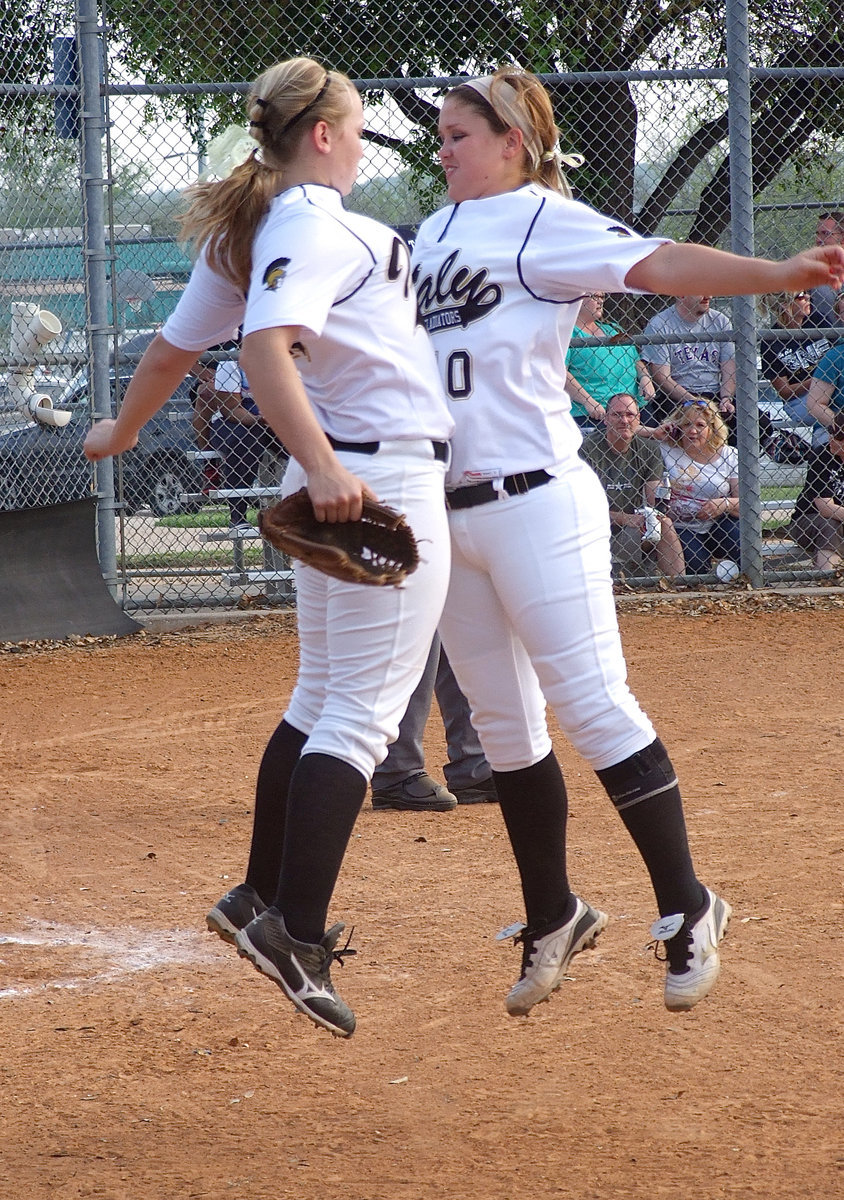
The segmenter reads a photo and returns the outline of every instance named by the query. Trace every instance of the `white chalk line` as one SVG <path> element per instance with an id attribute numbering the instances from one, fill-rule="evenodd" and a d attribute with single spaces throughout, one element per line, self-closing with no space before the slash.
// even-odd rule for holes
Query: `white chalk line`
<path id="1" fill-rule="evenodd" d="M 62 976 L 31 986 L 11 986 L 0 988 L 0 1000 L 23 998 L 52 990 L 76 990 L 94 985 L 109 984 L 133 974 L 172 965 L 183 966 L 207 965 L 219 962 L 219 953 L 214 953 L 209 935 L 197 930 L 172 929 L 140 930 L 130 926 L 117 929 L 97 929 L 89 927 L 78 927 L 31 919 L 25 932 L 0 933 L 0 977 L 5 974 L 10 964 L 1 958 L 4 946 L 31 947 L 41 949 L 77 949 L 91 961 L 93 973 Z"/>

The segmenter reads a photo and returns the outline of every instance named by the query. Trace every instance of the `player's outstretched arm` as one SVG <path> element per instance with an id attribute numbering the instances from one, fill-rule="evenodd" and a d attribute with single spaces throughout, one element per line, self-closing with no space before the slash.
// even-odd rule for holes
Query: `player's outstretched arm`
<path id="1" fill-rule="evenodd" d="M 709 295 L 746 295 L 782 291 L 798 291 L 828 284 L 838 289 L 844 281 L 844 248 L 837 246 L 812 247 L 783 261 L 746 257 L 691 243 L 664 244 L 630 269 L 625 280 L 627 286 L 641 291 L 677 296 L 702 293 Z"/>
<path id="2" fill-rule="evenodd" d="M 106 419 L 97 421 L 85 439 L 84 452 L 89 460 L 95 461 L 121 453 L 136 446 L 139 430 L 169 399 L 197 360 L 197 352 L 180 350 L 157 334 L 145 352 L 128 386 L 116 420 Z"/>

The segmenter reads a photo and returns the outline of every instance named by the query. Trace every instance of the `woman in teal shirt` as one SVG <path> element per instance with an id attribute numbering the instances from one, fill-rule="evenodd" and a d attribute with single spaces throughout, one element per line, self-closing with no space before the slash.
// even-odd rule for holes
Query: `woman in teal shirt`
<path id="1" fill-rule="evenodd" d="M 839 413 L 844 412 L 844 343 L 838 342 L 822 357 L 815 367 L 806 398 L 806 405 L 809 416 L 818 424 L 813 431 L 812 442 L 815 447 L 826 445 L 829 440 L 828 430 Z M 844 313 L 844 291 L 839 291 L 835 303 L 835 312 L 840 318 Z"/>
<path id="2" fill-rule="evenodd" d="M 653 400 L 655 393 L 654 385 L 646 365 L 640 358 L 636 346 L 612 344 L 570 348 L 566 360 L 568 372 L 566 385 L 571 401 L 571 415 L 580 426 L 603 422 L 607 400 L 621 391 L 636 396 L 640 409 Z M 621 332 L 616 326 L 603 320 L 604 293 L 595 293 L 583 299 L 573 337 L 596 337 L 608 341 Z"/>

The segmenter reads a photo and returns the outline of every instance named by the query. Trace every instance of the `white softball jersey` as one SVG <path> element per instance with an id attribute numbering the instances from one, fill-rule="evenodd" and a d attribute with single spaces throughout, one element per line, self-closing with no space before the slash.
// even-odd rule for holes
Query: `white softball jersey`
<path id="1" fill-rule="evenodd" d="M 267 328 L 297 327 L 296 364 L 319 424 L 340 443 L 380 443 L 376 453 L 337 449 L 339 460 L 383 500 L 405 514 L 425 550 L 424 559 L 403 588 L 370 588 L 333 579 L 302 563 L 295 564 L 300 652 L 299 674 L 285 718 L 309 738 L 303 753 L 324 753 L 350 763 L 368 779 L 396 736 L 410 696 L 422 674 L 446 594 L 450 562 L 449 533 L 444 498 L 444 463 L 436 457 L 433 442 L 449 440 L 454 425 L 441 390 L 430 342 L 418 322 L 407 245 L 392 230 L 344 210 L 340 195 L 330 187 L 294 186 L 276 197 L 253 242 L 253 268 L 247 297 L 211 268 L 201 254 L 178 306 L 162 330 L 165 338 L 180 349 L 199 351 L 229 338 L 241 324 L 245 335 Z M 292 460 L 284 476 L 284 492 L 307 484 L 304 469 Z"/>
<path id="2" fill-rule="evenodd" d="M 310 184 L 288 189 L 276 197 L 254 240 L 252 275 L 247 297 L 210 267 L 201 253 L 184 293 L 162 331 L 166 340 L 181 349 L 199 351 L 230 337 L 242 324 L 243 334 L 274 327 L 301 326 L 301 337 L 296 349 L 296 364 L 322 429 L 339 440 L 351 442 L 450 438 L 454 426 L 441 392 L 428 338 L 418 323 L 407 244 L 391 230 L 366 217 L 346 212 L 340 194 L 331 188 Z"/>
<path id="3" fill-rule="evenodd" d="M 456 426 L 447 486 L 454 488 L 542 467 L 554 473 L 575 454 L 581 441 L 565 388 L 565 357 L 582 298 L 593 291 L 630 292 L 624 281 L 628 271 L 667 240 L 645 239 L 611 218 L 532 183 L 516 191 L 448 206 L 423 222 L 413 246 L 413 275 L 421 318 L 431 338 Z"/>

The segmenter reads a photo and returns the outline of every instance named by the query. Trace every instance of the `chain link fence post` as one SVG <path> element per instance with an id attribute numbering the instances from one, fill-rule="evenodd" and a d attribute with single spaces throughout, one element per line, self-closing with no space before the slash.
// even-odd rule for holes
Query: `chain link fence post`
<path id="1" fill-rule="evenodd" d="M 763 584 L 762 528 L 761 511 L 757 349 L 755 305 L 753 297 L 739 296 L 733 299 L 733 319 L 736 353 L 736 433 L 741 470 L 739 477 L 739 515 L 742 571 L 754 588 Z M 738 254 L 753 255 L 755 250 L 753 204 L 752 118 L 751 106 L 747 0 L 726 0 L 726 36 L 728 67 L 728 99 L 732 251 Z"/>
<path id="2" fill-rule="evenodd" d="M 83 267 L 87 314 L 86 335 L 92 416 L 94 420 L 112 416 L 109 360 L 109 341 L 112 330 L 108 309 L 108 301 L 105 186 L 102 147 L 105 125 L 101 94 L 101 47 L 97 0 L 77 0 L 77 30 L 80 77 L 83 243 Z M 115 463 L 109 458 L 97 463 L 95 476 L 100 497 L 98 508 L 98 552 L 104 578 L 111 593 L 117 597 L 118 585 L 115 525 Z"/>

